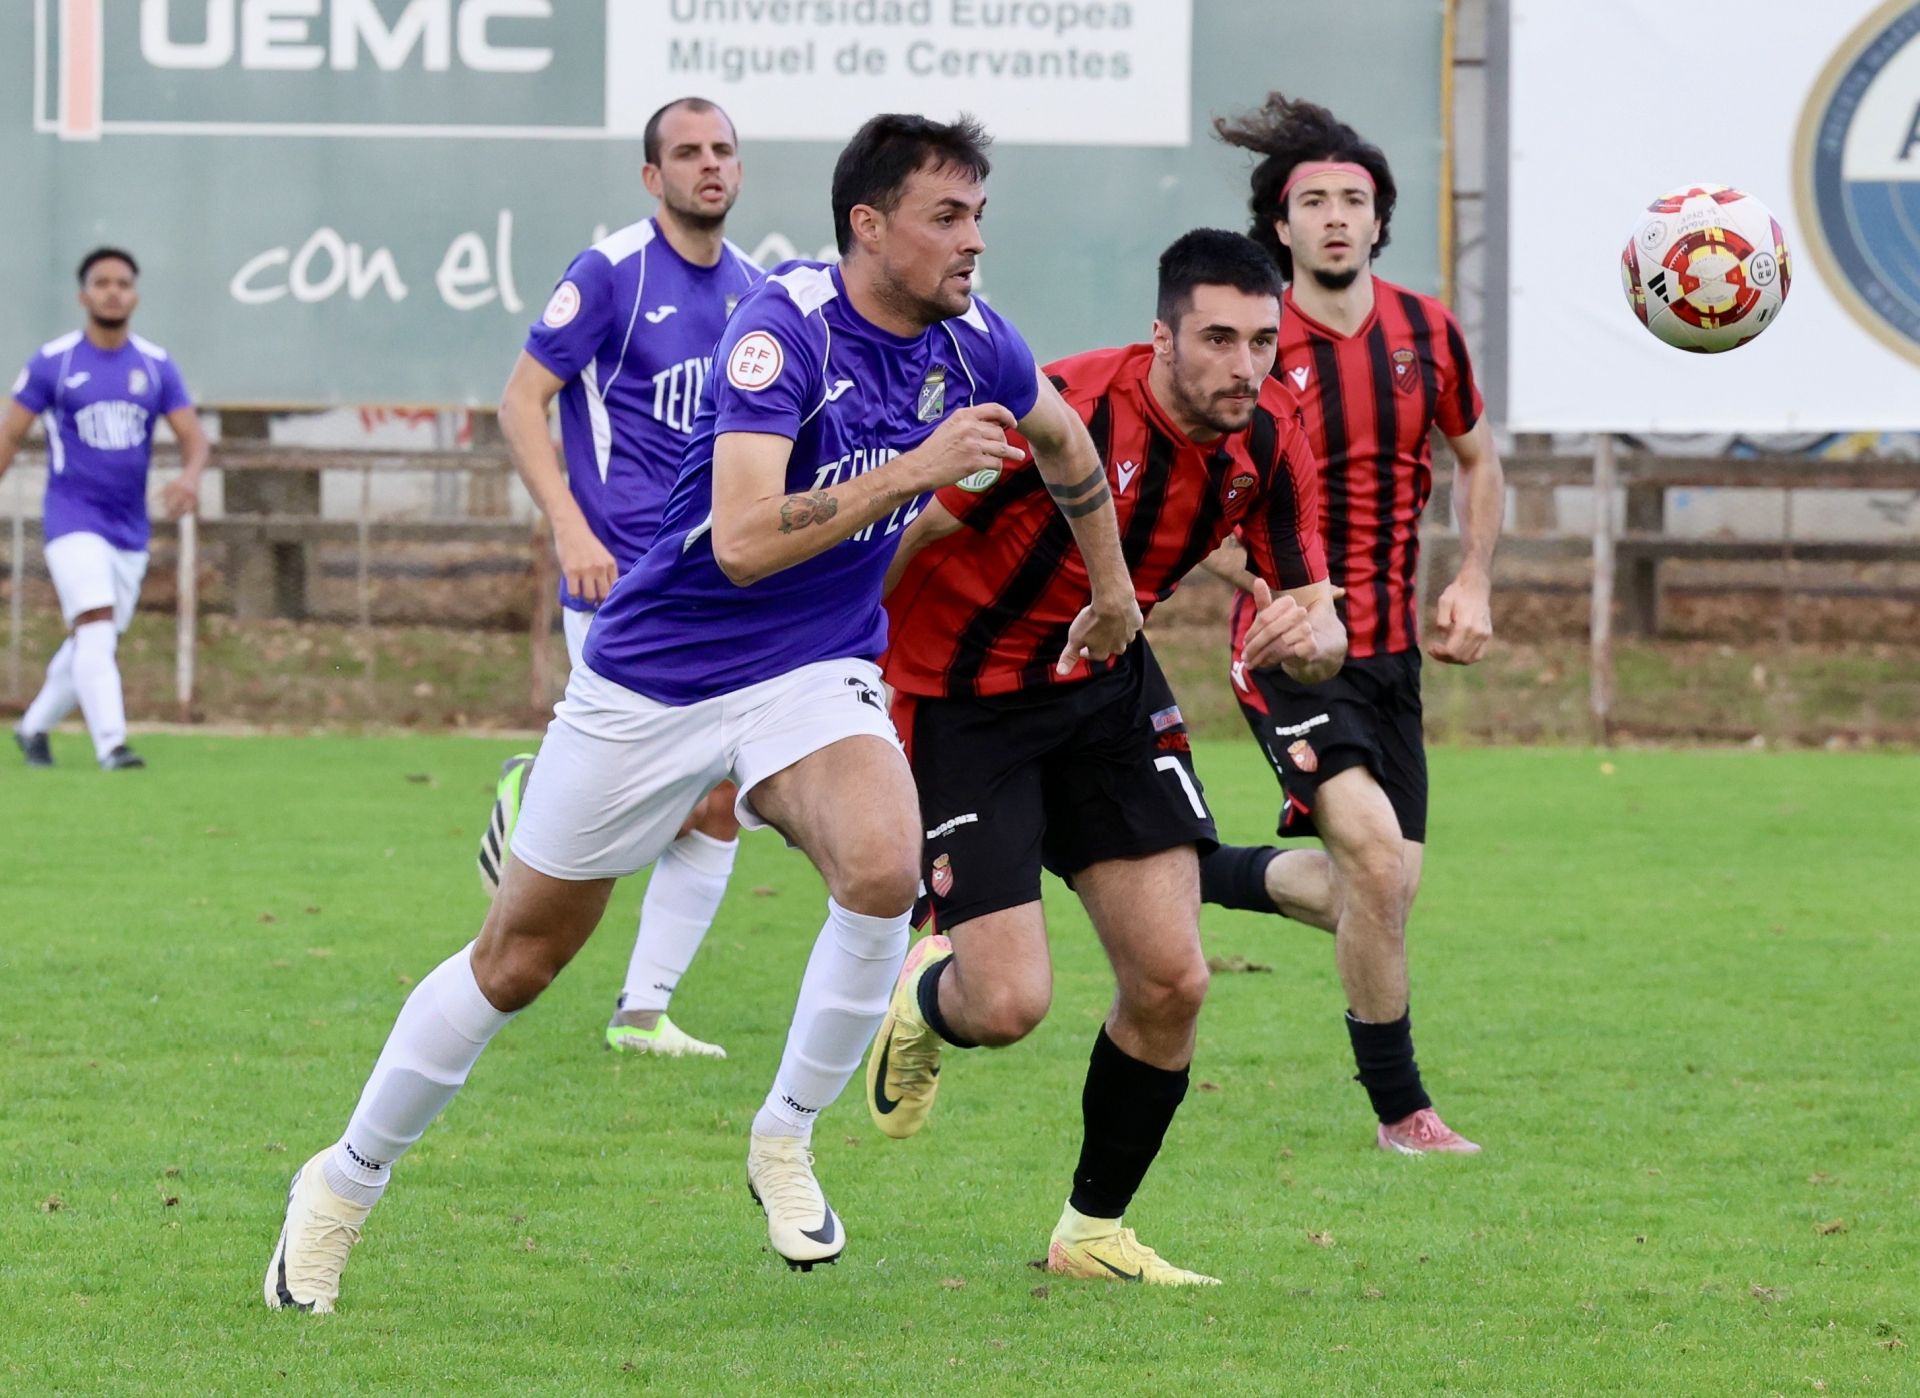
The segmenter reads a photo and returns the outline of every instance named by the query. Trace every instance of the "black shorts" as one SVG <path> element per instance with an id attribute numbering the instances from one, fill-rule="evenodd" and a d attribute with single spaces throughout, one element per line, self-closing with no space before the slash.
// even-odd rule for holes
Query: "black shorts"
<path id="1" fill-rule="evenodd" d="M 1216 831 L 1193 765 L 1187 731 L 1173 694 L 1144 640 L 1138 641 L 1115 669 L 1082 683 L 984 699 L 895 695 L 893 717 L 915 774 L 924 821 L 923 875 L 936 927 L 947 927 L 1039 899 L 1042 867 L 1067 880 L 1091 864 L 1191 845 L 1208 852 L 1217 845 Z"/>
<path id="2" fill-rule="evenodd" d="M 1389 797 L 1405 840 L 1425 842 L 1428 788 L 1420 689 L 1421 655 L 1418 649 L 1350 660 L 1333 678 L 1314 686 L 1300 685 L 1281 671 L 1235 670 L 1234 695 L 1280 782 L 1285 797 L 1277 832 L 1285 838 L 1314 835 L 1313 813 L 1320 783 L 1349 768 L 1366 766 Z"/>

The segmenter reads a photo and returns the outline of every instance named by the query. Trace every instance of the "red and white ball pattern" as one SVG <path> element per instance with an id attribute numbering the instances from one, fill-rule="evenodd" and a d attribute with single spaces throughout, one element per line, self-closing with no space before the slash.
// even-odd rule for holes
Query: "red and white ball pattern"
<path id="1" fill-rule="evenodd" d="M 1686 351 L 1713 353 L 1736 348 L 1759 335 L 1777 318 L 1790 286 L 1789 254 L 1780 224 L 1758 198 L 1724 186 L 1698 185 L 1668 193 L 1650 204 L 1637 223 L 1621 258 L 1623 287 L 1635 316 L 1660 340 Z"/>

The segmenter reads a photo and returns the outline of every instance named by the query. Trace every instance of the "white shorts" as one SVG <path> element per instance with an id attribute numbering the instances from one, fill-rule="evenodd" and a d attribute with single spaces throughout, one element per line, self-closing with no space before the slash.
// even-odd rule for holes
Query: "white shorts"
<path id="1" fill-rule="evenodd" d="M 116 633 L 125 633 L 132 620 L 149 560 L 148 552 L 115 549 L 102 535 L 75 531 L 61 536 L 44 545 L 44 558 L 58 596 L 64 621 L 70 626 L 76 617 L 89 611 L 111 608 Z"/>
<path id="2" fill-rule="evenodd" d="M 563 633 L 571 670 L 578 672 L 583 668 L 584 647 L 588 631 L 596 613 L 563 607 Z"/>
<path id="3" fill-rule="evenodd" d="M 855 736 L 878 737 L 899 748 L 877 667 L 864 659 L 843 659 L 814 663 L 747 688 L 687 706 L 665 706 L 577 665 L 539 749 L 512 840 L 512 854 L 539 872 L 569 881 L 624 877 L 651 865 L 676 837 L 685 818 L 716 783 L 731 776 L 738 784 L 735 813 L 745 829 L 765 827 L 749 800 L 757 784 L 833 743 Z"/>

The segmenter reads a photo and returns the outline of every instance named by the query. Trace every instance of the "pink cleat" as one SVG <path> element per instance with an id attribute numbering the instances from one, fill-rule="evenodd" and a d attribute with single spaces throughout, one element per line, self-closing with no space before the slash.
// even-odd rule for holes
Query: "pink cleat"
<path id="1" fill-rule="evenodd" d="M 1395 1123 L 1379 1125 L 1376 1142 L 1381 1150 L 1406 1155 L 1437 1153 L 1475 1154 L 1480 1152 L 1481 1147 L 1458 1134 L 1446 1125 L 1432 1108 L 1422 1109 Z"/>

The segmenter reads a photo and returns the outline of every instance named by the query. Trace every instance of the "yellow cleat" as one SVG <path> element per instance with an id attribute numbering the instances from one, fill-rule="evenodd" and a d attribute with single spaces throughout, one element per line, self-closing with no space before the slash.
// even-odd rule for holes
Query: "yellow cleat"
<path id="1" fill-rule="evenodd" d="M 919 1131 L 930 1114 L 939 1083 L 941 1039 L 926 1023 L 918 1002 L 918 982 L 928 966 L 953 954 L 947 937 L 933 933 L 916 944 L 908 954 L 889 1007 L 869 1054 L 866 1073 L 868 1106 L 875 1125 L 884 1135 L 903 1140 Z"/>
<path id="2" fill-rule="evenodd" d="M 1069 1242 L 1056 1231 L 1049 1246 L 1045 1270 L 1052 1274 L 1087 1279 L 1113 1280 L 1175 1286 L 1219 1286 L 1219 1279 L 1170 1265 L 1151 1248 L 1139 1243 L 1132 1229 L 1123 1227 L 1101 1236 Z"/>

